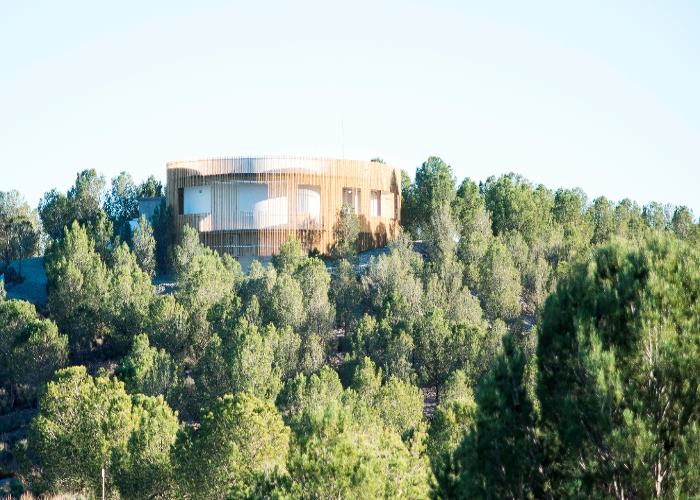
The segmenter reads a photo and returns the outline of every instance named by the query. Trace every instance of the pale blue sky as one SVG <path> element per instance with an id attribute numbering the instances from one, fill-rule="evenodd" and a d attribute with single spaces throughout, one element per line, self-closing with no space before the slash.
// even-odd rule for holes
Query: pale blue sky
<path id="1" fill-rule="evenodd" d="M 369 158 L 378 156 L 411 172 L 429 155 L 439 155 L 452 165 L 458 178 L 481 179 L 513 170 L 552 188 L 580 186 L 592 197 L 604 195 L 616 200 L 628 196 L 642 203 L 654 200 L 690 206 L 700 215 L 700 3 L 696 1 L 530 2 L 406 1 L 182 2 L 0 1 L 0 190 L 19 189 L 33 204 L 51 187 L 67 189 L 79 169 L 94 167 L 109 178 L 126 169 L 138 180 L 152 173 L 164 179 L 166 161 L 184 158 L 239 155 L 287 154 L 343 156 L 342 120 L 346 158 Z"/>

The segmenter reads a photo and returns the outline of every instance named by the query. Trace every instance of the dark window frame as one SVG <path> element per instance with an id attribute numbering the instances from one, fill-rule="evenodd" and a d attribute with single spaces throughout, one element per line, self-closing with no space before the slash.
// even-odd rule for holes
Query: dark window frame
<path id="1" fill-rule="evenodd" d="M 178 196 L 178 215 L 184 215 L 184 187 L 180 187 L 177 192 Z"/>

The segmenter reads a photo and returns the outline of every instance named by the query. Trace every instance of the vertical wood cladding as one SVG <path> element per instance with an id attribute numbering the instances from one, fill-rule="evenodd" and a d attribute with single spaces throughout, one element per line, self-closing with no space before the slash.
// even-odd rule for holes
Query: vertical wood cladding
<path id="1" fill-rule="evenodd" d="M 383 245 L 395 236 L 398 229 L 400 209 L 400 171 L 388 165 L 365 161 L 296 157 L 261 157 L 257 158 L 227 158 L 172 162 L 167 164 L 167 201 L 173 212 L 178 237 L 186 223 L 199 230 L 203 243 L 219 251 L 238 256 L 268 256 L 277 253 L 280 244 L 292 233 L 302 242 L 307 250 L 315 249 L 321 253 L 328 253 L 335 241 L 334 234 L 343 200 L 343 190 L 353 190 L 353 202 L 357 202 L 361 231 L 359 245 L 363 250 Z M 211 209 L 209 213 L 185 214 L 183 208 L 186 187 L 208 186 L 211 191 Z M 372 213 L 372 191 L 378 192 L 379 216 Z M 266 185 L 266 199 L 260 199 L 261 184 Z M 373 212 L 377 213 L 377 194 Z M 250 206 L 263 207 L 259 209 L 244 209 Z"/>

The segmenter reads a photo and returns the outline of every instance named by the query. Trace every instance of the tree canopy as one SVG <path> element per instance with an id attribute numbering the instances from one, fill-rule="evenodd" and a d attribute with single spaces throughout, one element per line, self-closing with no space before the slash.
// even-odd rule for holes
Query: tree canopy
<path id="1" fill-rule="evenodd" d="M 0 288 L 0 475 L 14 475 L 14 493 L 98 497 L 123 498 L 557 498 L 565 497 L 656 498 L 698 496 L 700 428 L 697 388 L 700 383 L 700 225 L 688 207 L 588 197 L 581 189 L 549 189 L 512 173 L 478 182 L 467 178 L 458 184 L 450 164 L 432 156 L 418 168 L 414 180 L 402 173 L 402 226 L 386 248 L 357 257 L 361 225 L 353 207 L 343 207 L 336 246 L 327 255 L 309 254 L 303 242 L 291 235 L 268 262 L 253 261 L 246 272 L 236 258 L 204 246 L 197 230 L 187 225 L 179 234 L 164 200 L 150 221 L 143 216 L 131 233 L 138 197 L 161 197 L 163 188 L 154 177 L 138 185 L 127 172 L 115 177 L 107 191 L 103 177 L 93 170 L 82 171 L 68 192 L 49 191 L 34 212 L 16 192 L 0 193 L 0 246 L 5 274 L 13 274 L 14 260 L 45 251 L 48 305 L 7 299 Z M 8 295 L 15 296 L 14 280 L 7 279 Z"/>

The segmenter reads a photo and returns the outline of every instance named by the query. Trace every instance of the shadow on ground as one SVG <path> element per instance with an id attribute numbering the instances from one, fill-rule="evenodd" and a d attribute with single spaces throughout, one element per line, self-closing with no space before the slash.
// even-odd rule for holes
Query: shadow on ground
<path id="1" fill-rule="evenodd" d="M 22 262 L 22 276 L 24 279 L 22 283 L 5 285 L 8 299 L 19 299 L 28 301 L 40 307 L 44 307 L 48 304 L 47 289 L 47 277 L 44 268 L 44 257 L 34 257 L 36 258 L 24 259 Z M 19 261 L 14 261 L 11 265 L 15 270 L 19 270 Z"/>

